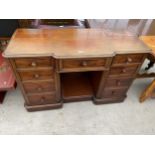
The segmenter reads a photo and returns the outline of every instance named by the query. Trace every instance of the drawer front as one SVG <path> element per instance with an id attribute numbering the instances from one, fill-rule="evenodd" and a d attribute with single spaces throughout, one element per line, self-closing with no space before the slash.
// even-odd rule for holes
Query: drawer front
<path id="1" fill-rule="evenodd" d="M 108 59 L 106 58 L 99 59 L 95 58 L 97 59 L 74 59 L 60 60 L 60 70 L 66 70 L 79 69 L 83 70 L 87 69 L 100 68 L 104 68 L 108 67 L 108 62 L 107 64 Z"/>
<path id="2" fill-rule="evenodd" d="M 141 63 L 143 59 L 143 54 L 128 54 L 124 55 L 116 55 L 113 60 L 112 65 L 113 66 L 123 65 L 127 65 Z"/>
<path id="3" fill-rule="evenodd" d="M 125 67 L 112 67 L 110 70 L 110 74 L 109 72 L 110 75 L 108 76 L 112 77 L 116 76 L 120 77 L 118 76 L 133 76 L 136 72 L 138 68 L 138 65 L 134 66 L 130 67 L 132 66 Z"/>
<path id="4" fill-rule="evenodd" d="M 54 81 L 46 81 L 42 82 L 27 82 L 23 83 L 24 88 L 26 93 L 28 94 L 32 93 L 47 92 L 51 92 L 55 91 L 55 86 Z"/>
<path id="5" fill-rule="evenodd" d="M 22 81 L 33 80 L 40 80 L 53 79 L 54 75 L 53 77 L 54 73 L 53 70 L 49 69 L 43 69 L 45 70 L 41 70 L 27 71 L 20 71 L 19 74 L 21 78 Z"/>
<path id="6" fill-rule="evenodd" d="M 105 98 L 111 98 L 124 97 L 125 96 L 128 89 L 126 88 L 124 89 L 105 89 L 103 92 L 102 97 Z"/>
<path id="7" fill-rule="evenodd" d="M 55 94 L 44 94 L 40 95 L 32 95 L 28 96 L 29 103 L 26 104 L 28 105 L 41 105 L 48 104 L 52 104 L 56 103 L 56 99 Z"/>
<path id="8" fill-rule="evenodd" d="M 15 63 L 17 68 L 30 68 L 45 67 L 53 67 L 54 61 L 53 59 L 49 57 L 50 58 L 46 57 L 48 58 L 19 58 L 15 59 Z"/>
<path id="9" fill-rule="evenodd" d="M 114 78 L 116 79 L 111 78 L 109 79 L 107 79 L 105 87 L 108 88 L 113 88 L 124 87 L 128 87 L 132 82 L 133 78 Z"/>

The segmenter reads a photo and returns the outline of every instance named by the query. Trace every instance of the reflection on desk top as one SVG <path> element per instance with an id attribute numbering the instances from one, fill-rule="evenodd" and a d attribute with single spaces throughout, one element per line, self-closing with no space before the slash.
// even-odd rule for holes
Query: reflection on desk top
<path id="1" fill-rule="evenodd" d="M 152 49 L 152 54 L 155 55 L 155 36 L 141 36 L 140 39 L 141 40 L 150 48 Z"/>
<path id="2" fill-rule="evenodd" d="M 104 57 L 113 56 L 117 53 L 125 54 L 128 53 L 140 53 L 144 52 L 145 53 L 151 50 L 141 41 L 137 37 L 128 35 L 123 33 L 105 32 L 101 29 L 63 29 L 59 30 L 37 29 L 17 29 L 12 37 L 10 42 L 8 46 L 3 54 L 4 57 L 27 57 L 52 56 L 56 58 L 73 58 L 96 57 Z"/>

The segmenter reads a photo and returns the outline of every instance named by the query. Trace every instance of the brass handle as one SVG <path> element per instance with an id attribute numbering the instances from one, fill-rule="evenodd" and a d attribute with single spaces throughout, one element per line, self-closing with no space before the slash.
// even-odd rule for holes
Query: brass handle
<path id="1" fill-rule="evenodd" d="M 32 62 L 31 65 L 31 66 L 36 67 L 37 66 L 36 62 Z"/>
<path id="2" fill-rule="evenodd" d="M 39 78 L 39 74 L 35 74 L 34 76 L 35 78 Z"/>
<path id="3" fill-rule="evenodd" d="M 83 61 L 82 64 L 82 66 L 87 66 L 88 65 L 86 61 Z"/>
<path id="4" fill-rule="evenodd" d="M 127 59 L 127 63 L 133 62 L 132 61 L 132 60 L 129 56 Z"/>

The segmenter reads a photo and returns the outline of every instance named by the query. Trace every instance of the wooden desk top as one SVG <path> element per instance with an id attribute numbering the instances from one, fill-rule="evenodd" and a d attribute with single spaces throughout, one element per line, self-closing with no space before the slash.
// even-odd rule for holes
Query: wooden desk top
<path id="1" fill-rule="evenodd" d="M 155 57 L 155 36 L 141 36 L 140 39 L 141 40 L 151 49 L 152 49 L 152 53 Z"/>
<path id="2" fill-rule="evenodd" d="M 63 29 L 59 30 L 27 29 L 17 29 L 12 37 L 10 42 L 8 46 L 2 56 L 9 58 L 10 57 L 27 57 L 52 56 L 56 58 L 69 58 L 100 57 L 104 57 L 113 56 L 117 53 L 125 54 L 128 53 L 143 53 L 150 52 L 150 49 L 141 41 L 136 37 L 124 34 L 111 32 L 105 32 L 101 29 Z"/>

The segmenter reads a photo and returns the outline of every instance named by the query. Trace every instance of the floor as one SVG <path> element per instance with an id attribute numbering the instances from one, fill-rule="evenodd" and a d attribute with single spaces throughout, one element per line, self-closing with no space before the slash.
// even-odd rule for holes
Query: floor
<path id="1" fill-rule="evenodd" d="M 138 98 L 142 90 L 150 83 L 152 79 L 138 79 L 137 81 L 136 79 L 128 92 L 128 96 L 125 101 L 121 103 L 98 105 L 94 105 L 91 101 L 83 102 L 65 103 L 62 109 L 56 110 L 43 111 L 35 112 L 27 112 L 23 106 L 24 102 L 23 98 L 19 89 L 18 88 L 14 91 L 8 92 L 3 104 L 0 107 L 0 134 L 155 134 L 155 100 L 149 99 L 142 104 L 139 103 Z"/>

